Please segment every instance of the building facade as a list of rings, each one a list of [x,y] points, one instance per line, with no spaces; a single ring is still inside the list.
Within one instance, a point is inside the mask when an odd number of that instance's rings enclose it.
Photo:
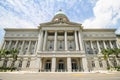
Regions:
[[[18,68],[19,70],[24,71],[30,71],[49,72],[85,72],[90,71],[107,70],[107,66],[113,66],[120,65],[120,59],[116,59],[114,55],[109,58],[110,59],[110,63],[104,60],[102,53],[101,55],[101,50],[104,49],[119,48],[115,32],[115,29],[84,29],[82,25],[74,22],[69,21],[68,17],[61,11],[59,11],[53,18],[50,22],[39,24],[41,25],[37,27],[39,28],[29,29],[31,28],[26,29],[8,28],[4,29],[6,33],[5,34],[3,44],[1,48],[2,49],[9,49],[7,50],[13,49],[17,49],[19,50],[18,57],[17,61],[15,61],[14,66]],[[14,59],[10,58],[9,58],[7,62],[4,61],[4,57],[0,62],[0,66],[7,65],[5,66],[10,67]]]

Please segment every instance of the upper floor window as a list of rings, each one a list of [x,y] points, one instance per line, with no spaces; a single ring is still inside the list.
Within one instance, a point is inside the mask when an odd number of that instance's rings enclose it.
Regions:
[[[64,48],[64,42],[65,41],[61,40],[59,41],[58,42],[58,50],[63,50]]]
[[[54,41],[53,40],[49,40],[48,43],[48,50],[53,50],[54,48]]]
[[[74,50],[74,41],[70,40],[69,42],[68,40],[68,50]]]

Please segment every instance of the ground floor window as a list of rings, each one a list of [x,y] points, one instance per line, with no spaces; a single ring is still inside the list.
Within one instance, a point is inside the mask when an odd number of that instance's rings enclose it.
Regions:
[[[65,69],[64,62],[63,60],[59,60],[58,65],[58,69],[60,70],[63,69],[61,70]]]
[[[51,61],[49,60],[47,60],[45,64],[45,69],[47,70],[51,70]]]
[[[78,69],[77,64],[77,62],[74,58],[72,61],[72,68],[73,70],[77,70]]]

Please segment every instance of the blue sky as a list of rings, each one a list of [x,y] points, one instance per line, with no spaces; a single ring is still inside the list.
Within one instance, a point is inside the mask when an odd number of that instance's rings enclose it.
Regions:
[[[4,28],[37,28],[37,26],[41,23],[50,21],[58,10],[61,9],[63,10],[70,20],[71,21],[81,23],[84,27],[85,28],[113,28],[117,29],[116,34],[120,34],[120,0],[0,0],[0,42],[2,41],[4,34]]]

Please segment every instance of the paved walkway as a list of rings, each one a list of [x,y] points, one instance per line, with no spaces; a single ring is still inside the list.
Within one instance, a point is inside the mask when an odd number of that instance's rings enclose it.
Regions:
[[[104,73],[31,73],[17,72],[7,73],[9,72],[5,73],[0,73],[0,80],[120,80],[120,72],[116,72]]]

